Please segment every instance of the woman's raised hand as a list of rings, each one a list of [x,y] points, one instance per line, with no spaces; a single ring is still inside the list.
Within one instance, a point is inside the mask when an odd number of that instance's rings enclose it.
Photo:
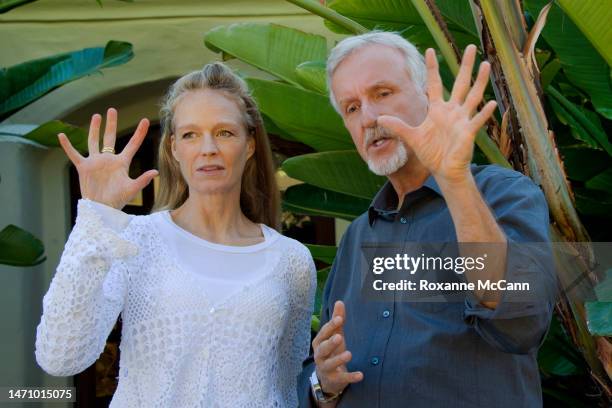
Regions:
[[[102,143],[103,148],[101,153],[99,143],[99,136],[102,117],[98,114],[93,115],[90,124],[88,139],[88,157],[84,157],[74,148],[65,134],[61,133],[58,136],[60,144],[68,157],[77,168],[82,197],[119,209],[123,208],[130,201],[158,174],[158,170],[149,170],[136,179],[130,179],[129,174],[130,164],[146,135],[149,124],[148,119],[141,119],[133,135],[121,153],[117,154],[108,152],[109,149],[114,152],[117,124],[117,111],[113,108],[109,108],[107,112],[106,125]]]

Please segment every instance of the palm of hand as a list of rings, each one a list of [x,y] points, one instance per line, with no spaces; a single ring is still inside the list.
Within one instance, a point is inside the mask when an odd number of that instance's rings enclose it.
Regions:
[[[478,131],[492,114],[496,106],[494,101],[487,103],[478,113],[474,114],[483,97],[490,69],[488,62],[481,64],[478,75],[473,87],[470,87],[470,78],[475,59],[476,47],[472,45],[466,49],[449,101],[443,100],[443,89],[435,54],[432,49],[427,50],[426,59],[428,74],[428,82],[427,95],[429,104],[427,116],[419,126],[413,128],[395,116],[382,116],[378,118],[379,124],[390,129],[393,133],[398,134],[411,149],[422,164],[436,177],[450,180],[463,178],[468,172],[472,158],[474,141]]]
[[[145,137],[148,127],[148,119],[141,120],[133,136],[120,154],[100,152],[99,143],[99,133],[101,121],[101,116],[97,114],[91,118],[88,140],[88,147],[89,155],[85,158],[73,147],[66,135],[62,133],[58,135],[60,144],[67,155],[77,169],[82,197],[120,209],[126,204],[158,174],[156,170],[149,170],[136,179],[130,179],[129,174],[129,167],[133,158]],[[111,107],[107,113],[107,119],[105,133],[103,139],[103,145],[114,150],[117,122],[117,111]]]
[[[128,203],[138,191],[135,189],[134,182],[128,175],[129,167],[129,162],[126,164],[121,156],[112,154],[98,154],[100,155],[91,156],[77,167],[82,194],[84,198],[95,197],[97,201],[109,204],[114,207],[118,207],[122,203]]]

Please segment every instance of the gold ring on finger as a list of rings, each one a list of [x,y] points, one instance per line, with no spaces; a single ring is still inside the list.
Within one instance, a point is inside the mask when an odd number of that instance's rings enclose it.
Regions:
[[[115,154],[115,149],[112,147],[104,147],[101,151],[101,153],[108,153]]]

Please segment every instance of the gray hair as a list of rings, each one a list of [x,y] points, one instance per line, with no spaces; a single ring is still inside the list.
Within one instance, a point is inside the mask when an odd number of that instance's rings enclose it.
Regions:
[[[368,33],[346,38],[341,41],[332,49],[327,61],[327,84],[331,103],[335,110],[340,113],[331,85],[331,78],[336,69],[342,61],[355,51],[363,48],[369,45],[379,45],[388,46],[398,50],[404,55],[405,59],[406,68],[410,77],[417,88],[419,88],[424,92],[426,91],[427,73],[424,58],[413,44],[396,33],[392,32],[374,31]]]

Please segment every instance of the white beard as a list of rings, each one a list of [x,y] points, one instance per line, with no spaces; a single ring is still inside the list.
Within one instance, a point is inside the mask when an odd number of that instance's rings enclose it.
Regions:
[[[405,146],[398,137],[388,132],[385,128],[378,126],[366,129],[365,134],[366,160],[369,169],[375,174],[381,176],[387,176],[395,172],[405,165],[408,159],[408,154]],[[388,155],[378,158],[378,160],[371,158],[367,155],[367,148],[372,140],[373,140],[383,135],[392,138],[396,141],[396,149]]]

